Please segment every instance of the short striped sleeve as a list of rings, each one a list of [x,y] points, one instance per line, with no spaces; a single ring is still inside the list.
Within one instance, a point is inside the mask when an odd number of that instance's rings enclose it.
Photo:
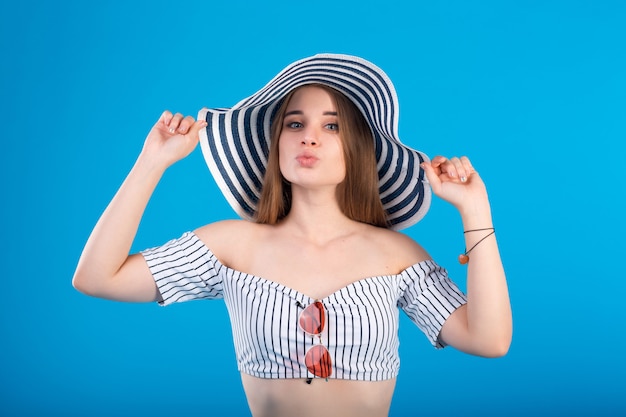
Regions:
[[[467,302],[466,296],[449,277],[446,270],[430,259],[419,263],[403,271],[401,275],[402,279],[402,293],[399,299],[399,306],[422,331],[436,348],[442,348],[446,345],[439,339],[439,335],[445,321],[455,310]]]
[[[170,241],[161,246],[145,250],[141,252],[145,259],[157,285],[160,295],[159,304],[164,306],[173,303],[201,299],[223,299],[223,284],[221,275],[216,267],[217,260],[202,241],[192,232],[186,232],[179,238]]]

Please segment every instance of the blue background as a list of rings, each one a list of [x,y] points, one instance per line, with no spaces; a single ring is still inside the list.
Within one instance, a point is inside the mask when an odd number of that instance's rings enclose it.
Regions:
[[[247,406],[237,373],[227,315],[223,302],[194,302],[161,308],[154,304],[126,304],[89,298],[73,290],[70,279],[88,234],[134,162],[149,129],[165,108],[195,115],[200,108],[229,106],[255,91],[291,61],[324,51],[360,55],[382,67],[395,83],[401,104],[400,135],[404,142],[431,155],[469,155],[489,187],[500,245],[508,276],[515,320],[514,340],[508,356],[498,359],[475,358],[450,349],[437,352],[405,317],[400,329],[402,366],[390,415],[486,416],[569,415],[626,415],[624,290],[624,140],[626,136],[626,3],[622,1],[362,1],[274,2],[126,0],[97,2],[61,1],[3,2],[0,14],[0,125],[0,193],[3,202],[0,322],[0,416],[248,415]],[[140,227],[134,250],[151,247],[206,223],[235,216],[214,183],[198,149],[169,170],[156,191]],[[464,269],[455,261],[463,246],[460,218],[452,208],[436,199],[426,219],[408,230],[464,286]]]

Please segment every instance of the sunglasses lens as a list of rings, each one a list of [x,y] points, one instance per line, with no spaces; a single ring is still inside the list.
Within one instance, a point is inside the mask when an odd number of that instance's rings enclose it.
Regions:
[[[332,372],[332,364],[329,352],[323,345],[315,345],[308,350],[305,357],[305,363],[309,371],[314,375],[321,378],[326,378],[330,376]]]
[[[302,312],[300,316],[299,323],[302,329],[307,333],[314,335],[320,335],[325,325],[325,315],[324,308],[322,302],[316,301],[305,308]]]

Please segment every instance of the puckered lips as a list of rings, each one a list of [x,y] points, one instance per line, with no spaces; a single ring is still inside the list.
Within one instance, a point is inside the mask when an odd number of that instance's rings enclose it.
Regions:
[[[319,158],[315,156],[315,154],[309,151],[305,151],[297,155],[296,160],[301,167],[310,168],[314,166],[319,160]]]

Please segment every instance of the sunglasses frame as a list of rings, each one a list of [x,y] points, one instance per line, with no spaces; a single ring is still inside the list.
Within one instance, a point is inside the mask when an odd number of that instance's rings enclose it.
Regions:
[[[323,343],[321,335],[326,325],[326,309],[321,301],[317,300],[305,307],[298,302],[298,306],[304,308],[300,313],[298,319],[298,326],[304,333],[312,337],[317,337],[321,343],[315,344],[308,349],[305,354],[305,364],[310,373],[317,377],[327,379],[332,373],[332,361],[328,349]],[[310,384],[313,378],[308,378],[306,382]],[[316,329],[307,329],[312,324]],[[314,313],[310,312],[313,310],[317,311]]]

